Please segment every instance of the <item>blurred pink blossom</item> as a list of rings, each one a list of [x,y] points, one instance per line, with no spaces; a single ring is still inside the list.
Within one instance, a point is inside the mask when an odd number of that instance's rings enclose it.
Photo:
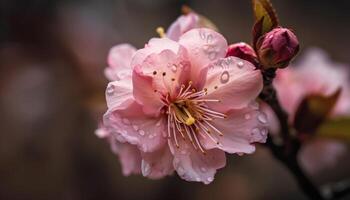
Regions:
[[[159,178],[171,174],[176,170],[179,176],[188,181],[195,181],[207,184],[213,181],[217,169],[224,167],[226,163],[225,152],[238,154],[253,153],[255,149],[254,142],[265,142],[267,134],[267,126],[266,115],[260,111],[255,100],[262,88],[262,75],[251,63],[236,57],[224,58],[227,50],[227,44],[225,38],[215,31],[204,28],[190,30],[182,35],[178,42],[165,38],[153,38],[143,48],[135,52],[130,45],[118,45],[110,51],[109,59],[110,69],[114,71],[106,75],[113,81],[108,84],[106,91],[106,96],[108,109],[104,117],[103,127],[112,135],[115,140],[112,144],[118,146],[122,143],[137,148],[137,151],[123,152],[133,160],[127,172],[136,172],[134,163],[139,160],[132,157],[141,155],[141,163],[140,168],[144,176],[151,178]],[[122,157],[121,152],[115,151]]]
[[[306,95],[314,94],[329,95],[335,92],[340,87],[342,88],[342,92],[332,113],[332,116],[350,115],[350,85],[347,67],[342,64],[332,62],[324,51],[315,48],[308,50],[298,63],[285,69],[277,71],[277,76],[274,82],[274,85],[278,93],[278,98],[283,108],[288,112],[290,124],[291,124],[299,104]],[[337,141],[323,139],[323,140],[315,138],[302,148],[300,153],[299,159],[302,165],[309,173],[314,174],[320,171],[328,168],[334,166],[338,158],[345,152],[346,148],[345,144]],[[270,121],[270,129],[271,133],[277,133],[279,129],[279,125],[275,116],[271,109],[264,105],[264,107]]]

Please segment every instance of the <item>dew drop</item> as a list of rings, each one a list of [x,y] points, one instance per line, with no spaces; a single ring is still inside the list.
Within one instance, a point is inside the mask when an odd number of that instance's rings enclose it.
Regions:
[[[116,87],[112,84],[110,84],[107,88],[106,92],[108,96],[109,95],[110,96],[114,94],[115,88]]]
[[[252,101],[249,105],[249,107],[255,110],[259,109],[259,105],[256,101]]]
[[[261,133],[264,137],[265,136],[268,134],[268,130],[265,128],[264,127],[261,131]]]
[[[224,71],[221,75],[220,80],[222,84],[227,83],[229,80],[229,75],[228,71]]]
[[[208,34],[207,37],[206,42],[209,43],[209,44],[213,42],[213,36],[210,34]]]
[[[205,32],[202,30],[199,31],[200,38],[204,40],[206,37]]]
[[[243,156],[245,154],[241,152],[237,152],[238,157],[239,156]]]
[[[148,176],[151,172],[151,168],[150,164],[146,162],[143,160],[142,161],[141,165],[142,175],[144,176]]]
[[[264,124],[267,123],[267,117],[265,113],[262,112],[258,114],[258,120],[262,123]]]
[[[244,64],[242,61],[239,61],[237,64],[238,67],[241,68],[245,65]]]
[[[215,51],[211,51],[210,53],[209,51],[208,57],[210,60],[214,60],[216,58],[217,54],[217,52]]]
[[[181,166],[177,168],[177,172],[180,176],[184,175],[185,171]]]
[[[252,135],[255,136],[260,134],[260,132],[259,128],[254,128],[252,131]]]
[[[123,118],[122,120],[124,124],[129,125],[131,124],[129,120],[127,118]]]
[[[251,116],[248,112],[247,114],[244,115],[246,116],[244,116],[246,120],[248,120],[252,117]]]
[[[177,66],[176,65],[172,65],[171,70],[175,73],[177,70]]]
[[[208,182],[212,182],[213,181],[213,177],[208,177],[207,180]]]
[[[204,173],[208,170],[204,167],[201,167],[201,171]]]
[[[144,136],[145,135],[145,131],[144,130],[140,130],[138,131],[141,136]]]
[[[140,130],[138,129],[140,128],[136,125],[132,125],[133,129],[136,131]]]

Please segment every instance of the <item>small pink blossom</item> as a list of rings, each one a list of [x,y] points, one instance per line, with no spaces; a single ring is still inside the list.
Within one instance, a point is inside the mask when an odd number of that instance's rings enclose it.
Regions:
[[[159,178],[171,174],[175,170],[179,176],[188,181],[195,181],[207,184],[213,181],[216,170],[226,165],[225,152],[240,154],[255,152],[254,142],[265,142],[267,135],[267,126],[266,115],[260,111],[255,100],[262,88],[262,79],[261,72],[250,63],[237,57],[225,57],[227,49],[227,43],[223,36],[212,30],[204,28],[189,30],[179,38],[178,42],[165,38],[153,38],[143,48],[127,55],[133,55],[130,62],[119,54],[125,50],[119,46],[113,48],[108,58],[118,58],[118,62],[110,62],[111,68],[116,76],[107,86],[106,95],[108,109],[104,117],[104,125],[118,141],[136,147],[141,157],[141,164],[140,168],[144,176],[152,178]]]
[[[318,49],[310,49],[304,56],[299,63],[294,66],[289,66],[288,68],[278,71],[274,84],[278,94],[278,98],[283,108],[288,112],[290,124],[292,122],[299,104],[306,95],[314,94],[329,95],[335,92],[338,88],[342,88],[342,92],[332,113],[333,116],[350,115],[350,86],[348,73],[346,69],[347,67],[342,64],[332,62],[326,54],[326,53]],[[337,141],[325,140],[316,139],[311,141],[301,149],[299,159],[304,168],[310,173],[316,173],[331,166],[335,165],[336,159],[344,153],[346,149],[345,145]],[[279,125],[275,116],[271,109],[264,105],[264,109],[268,116],[270,123],[270,129],[271,133],[277,133],[279,129]]]
[[[257,56],[253,48],[249,45],[243,42],[238,42],[240,43],[235,43],[230,45],[228,48],[227,52],[226,57],[231,56],[239,57],[240,58],[248,61],[255,65],[257,64]]]
[[[291,30],[286,28],[278,27],[267,33],[258,40],[257,47],[257,53],[260,61],[262,65],[266,68],[274,67],[275,68],[284,68],[288,66],[290,61],[295,57],[299,50],[299,42],[295,34]]]

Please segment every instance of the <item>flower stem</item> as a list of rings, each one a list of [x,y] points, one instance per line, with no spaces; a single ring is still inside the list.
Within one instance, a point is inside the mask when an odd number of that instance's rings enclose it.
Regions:
[[[289,170],[294,176],[300,188],[310,199],[315,200],[323,200],[325,199],[320,192],[317,187],[313,184],[300,167],[297,158],[297,154],[300,148],[300,144],[298,140],[290,135],[290,128],[288,122],[288,116],[281,106],[277,98],[277,94],[275,89],[272,84],[272,82],[276,74],[276,69],[269,69],[263,72],[264,83],[264,87],[262,92],[259,97],[269,105],[275,113],[279,121],[281,129],[280,128],[280,133],[283,143],[278,145],[270,136],[267,141],[267,145],[274,156],[277,159],[289,169]]]

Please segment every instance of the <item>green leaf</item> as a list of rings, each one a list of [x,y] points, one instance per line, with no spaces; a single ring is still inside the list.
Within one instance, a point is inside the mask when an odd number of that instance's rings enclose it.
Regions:
[[[301,102],[298,107],[297,111],[295,115],[294,124],[295,129],[299,132],[305,134],[311,134],[315,132],[319,127],[327,118],[334,107],[338,99],[342,89],[339,89],[330,96],[314,95],[310,95],[305,97]]]
[[[319,128],[316,133],[316,136],[325,137],[330,138],[343,140],[349,142],[350,142],[350,117],[341,117],[343,118],[339,118],[325,121]]]
[[[277,15],[270,1],[268,0],[252,0],[253,10],[255,18],[255,20],[253,28],[253,46],[255,46],[258,39],[267,32],[271,31],[272,29],[277,27],[278,25],[278,20]]]

